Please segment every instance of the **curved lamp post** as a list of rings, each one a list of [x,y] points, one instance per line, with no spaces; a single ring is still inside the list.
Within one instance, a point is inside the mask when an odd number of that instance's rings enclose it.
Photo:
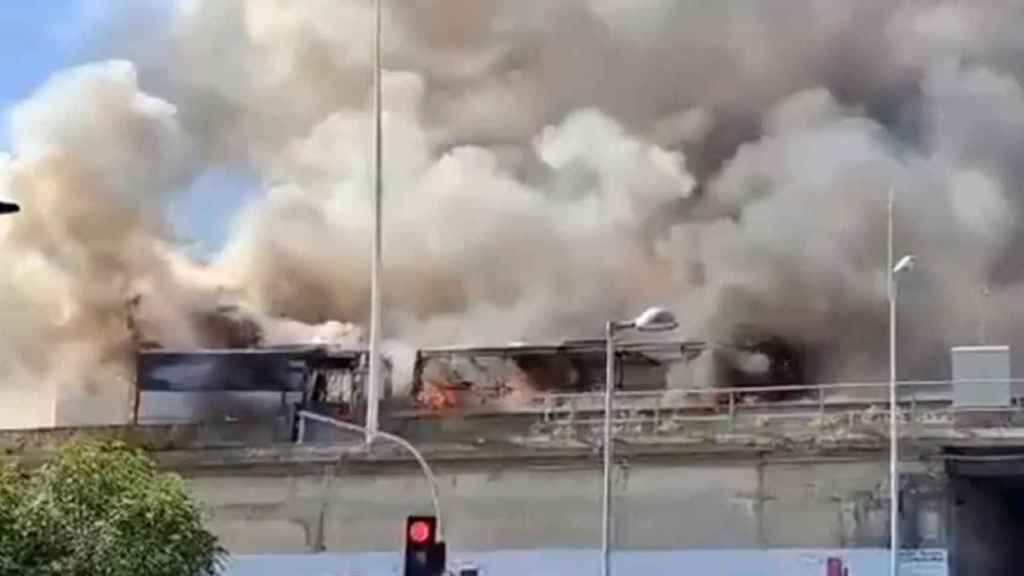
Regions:
[[[438,483],[432,469],[421,452],[413,445],[402,437],[377,430],[370,438],[372,440],[383,439],[396,444],[411,454],[420,466],[429,487],[432,504],[437,522],[437,530],[438,540],[443,541],[443,531],[442,510],[439,496]],[[308,411],[299,411],[297,415],[298,419],[298,432],[296,442],[300,444],[304,443],[306,434],[306,419],[318,422],[340,429],[368,435],[366,427],[344,421]]]
[[[653,306],[634,319],[627,321],[609,321],[606,326],[606,372],[603,435],[603,505],[602,528],[602,576],[610,576],[611,572],[610,560],[611,538],[611,487],[613,454],[612,441],[612,412],[615,377],[615,336],[617,332],[631,329],[643,332],[657,332],[674,330],[679,325],[675,317],[668,309]]]

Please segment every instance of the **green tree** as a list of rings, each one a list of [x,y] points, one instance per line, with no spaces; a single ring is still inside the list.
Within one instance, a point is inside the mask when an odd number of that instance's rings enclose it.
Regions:
[[[190,498],[180,478],[158,472],[152,462],[142,453],[119,444],[76,443],[63,448],[54,459],[27,475],[8,467],[0,471],[0,575],[79,576],[212,576],[220,570],[224,553],[214,536],[204,529],[199,508]]]
[[[20,509],[26,499],[25,481],[23,477],[19,475],[9,466],[0,465],[0,575],[6,576],[12,574],[20,573],[20,568],[30,553],[29,546],[22,527],[18,521]]]

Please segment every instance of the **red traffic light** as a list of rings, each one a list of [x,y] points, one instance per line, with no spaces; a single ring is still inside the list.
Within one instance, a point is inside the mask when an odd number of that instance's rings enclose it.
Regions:
[[[432,541],[432,526],[427,521],[421,520],[415,520],[410,523],[408,529],[408,537],[411,542],[415,544],[425,544]]]
[[[438,540],[437,529],[437,519],[431,516],[409,516],[406,522],[406,545],[420,548],[434,544]]]
[[[437,518],[430,516],[411,516],[406,519],[404,576],[440,576],[445,573],[446,559],[446,548],[444,542],[438,542]]]

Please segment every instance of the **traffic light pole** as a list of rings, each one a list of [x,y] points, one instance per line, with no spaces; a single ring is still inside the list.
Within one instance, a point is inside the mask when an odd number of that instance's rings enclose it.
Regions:
[[[437,520],[437,539],[443,542],[443,526],[438,487],[435,475],[424,457],[411,443],[399,436],[377,430],[371,440],[384,439],[398,445],[411,454],[417,461],[429,485],[434,513]],[[333,427],[361,434],[365,434],[367,430],[365,427],[307,411],[299,411],[297,415],[298,419],[298,432],[297,443],[302,444],[305,438],[305,424],[306,420],[316,421]]]

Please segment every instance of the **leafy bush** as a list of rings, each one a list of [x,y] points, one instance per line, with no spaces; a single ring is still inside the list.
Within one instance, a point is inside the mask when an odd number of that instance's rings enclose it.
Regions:
[[[53,576],[212,576],[220,570],[224,553],[213,536],[202,526],[200,510],[189,496],[179,477],[159,473],[145,455],[119,444],[77,443],[63,448],[52,461],[26,475],[8,467],[0,470],[0,576],[28,575]]]

